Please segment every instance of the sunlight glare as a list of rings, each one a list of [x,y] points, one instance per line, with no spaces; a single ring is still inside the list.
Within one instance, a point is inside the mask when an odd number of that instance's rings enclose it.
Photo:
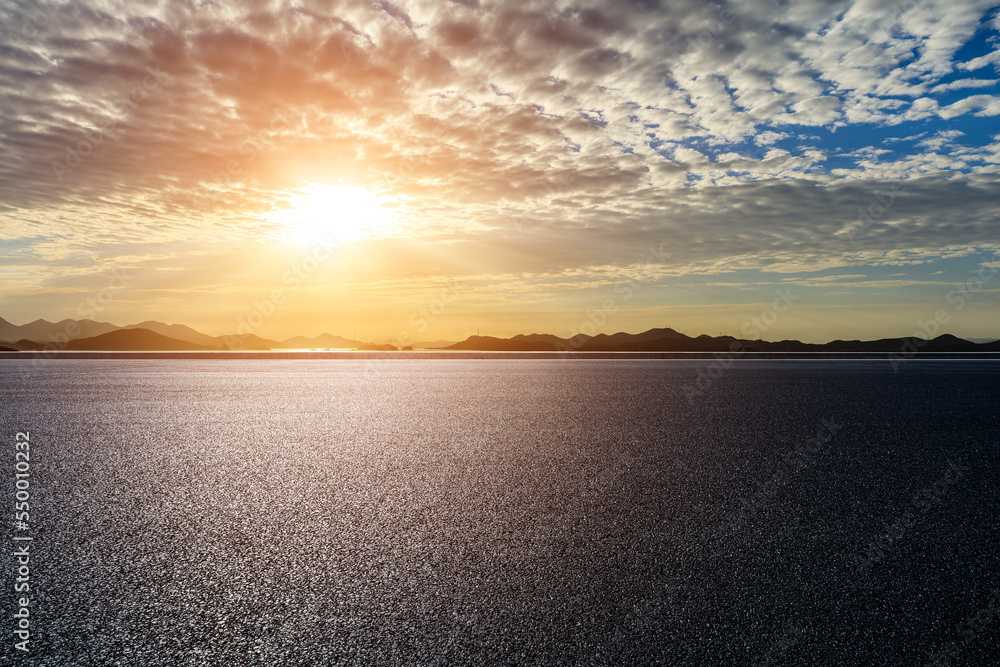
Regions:
[[[352,241],[386,235],[396,226],[396,214],[385,206],[386,202],[374,193],[360,186],[348,185],[311,184],[290,194],[285,199],[287,205],[272,215],[272,220],[280,225],[286,242],[296,245],[313,245]]]

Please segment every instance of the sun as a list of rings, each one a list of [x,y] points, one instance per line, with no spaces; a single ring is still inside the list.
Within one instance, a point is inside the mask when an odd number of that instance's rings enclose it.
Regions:
[[[336,185],[313,183],[298,189],[282,198],[284,204],[269,217],[278,225],[285,242],[296,245],[313,245],[346,242],[387,235],[397,224],[396,213],[386,206],[388,202],[378,195],[362,187],[354,185]]]

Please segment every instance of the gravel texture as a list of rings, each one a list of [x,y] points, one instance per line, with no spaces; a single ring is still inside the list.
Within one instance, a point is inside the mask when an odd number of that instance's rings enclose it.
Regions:
[[[0,435],[4,444],[3,517],[13,516],[14,433],[31,431],[32,645],[27,660],[13,649],[12,527],[4,531],[1,664],[72,665],[566,664],[991,665],[1000,663],[1000,361],[910,360],[895,371],[887,361],[428,360],[391,361],[123,360],[0,361]]]

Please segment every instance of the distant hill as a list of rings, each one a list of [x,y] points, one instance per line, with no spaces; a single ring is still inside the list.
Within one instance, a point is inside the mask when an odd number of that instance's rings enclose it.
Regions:
[[[221,346],[217,338],[197,331],[184,325],[176,324],[170,325],[156,321],[146,321],[121,328],[125,329],[145,329],[167,337],[200,345],[211,346]]]
[[[268,350],[281,345],[276,341],[266,339],[253,334],[228,336],[210,336],[185,325],[175,324],[170,325],[155,321],[146,321],[141,323],[124,327],[122,329],[146,329],[170,338],[213,348],[245,350]]]
[[[309,349],[316,348],[336,348],[353,349],[365,343],[326,333],[313,338],[298,336],[280,342],[260,337],[254,334],[213,336],[205,334],[185,325],[171,324],[150,320],[121,327],[110,323],[68,319],[53,323],[41,319],[25,325],[14,325],[0,317],[0,341],[19,341],[3,345],[20,350],[39,350],[54,343],[61,349],[73,349],[66,345],[66,341],[92,338],[115,331],[144,329],[168,338],[211,348],[246,350],[263,350],[287,348]]]
[[[170,351],[219,350],[219,347],[198,345],[190,342],[168,337],[146,329],[121,329],[93,337],[69,341],[65,349],[72,351]]]
[[[872,341],[853,340],[849,341],[837,340],[824,344],[807,344],[796,341],[783,341],[779,343],[760,341],[748,342],[748,346],[762,352],[779,351],[830,352],[869,352],[890,353],[916,349],[921,352],[989,352],[1000,351],[1000,346],[996,342],[983,344],[978,344],[946,333],[931,340],[911,337],[881,339]]]
[[[436,349],[445,348],[456,343],[458,341],[450,340],[440,340],[436,341],[420,341],[412,343],[411,347],[415,349]]]
[[[39,342],[44,344],[65,338],[80,338],[97,336],[118,329],[116,325],[88,320],[75,320],[67,319],[56,322],[39,319],[24,325],[15,325],[0,317],[0,340],[11,341],[22,339]]]
[[[565,339],[549,334],[520,334],[509,339],[505,339],[486,336],[470,336],[467,340],[449,345],[441,349],[460,350],[520,351],[551,351],[580,349],[589,338],[585,335],[578,335],[570,339]]]
[[[122,327],[109,323],[90,320],[77,320],[67,319],[52,323],[42,319],[23,325],[14,325],[0,317],[0,340],[10,341],[21,340],[41,344],[36,349],[40,349],[46,345],[53,343],[60,345],[67,340],[92,338],[115,331],[126,329],[145,329],[175,339],[208,346],[222,346],[216,338],[199,332],[187,326],[178,324],[170,325],[155,321],[147,321]]]
[[[683,351],[716,352],[729,351],[736,339],[726,336],[716,338],[705,335],[694,338],[682,334],[671,328],[659,328],[636,334],[618,333],[611,335],[598,335],[591,338],[579,348],[583,351]]]
[[[177,324],[170,325],[156,321],[147,321],[127,326],[121,329],[145,329],[170,338],[212,348],[244,350],[269,350],[280,345],[277,341],[266,339],[253,334],[228,336],[210,336],[185,325]]]
[[[465,341],[459,342],[448,346],[443,349],[456,350],[514,351],[553,351],[557,349],[556,343],[545,340],[527,340],[518,337],[507,339],[479,335],[471,336]]]
[[[612,335],[600,334],[589,338],[577,336],[570,340],[544,334],[519,335],[507,339],[484,336],[471,336],[466,340],[444,348],[455,350],[500,351],[550,351],[643,352],[667,351],[678,352],[863,352],[888,353],[909,351],[926,352],[1000,352],[1000,341],[977,344],[946,333],[931,340],[915,338],[893,338],[870,341],[834,341],[824,344],[812,344],[794,340],[772,342],[760,340],[743,340],[728,336],[715,337],[704,335],[693,338],[669,328],[657,328],[638,334],[620,332]]]
[[[359,346],[356,349],[360,351],[396,351],[399,349],[389,344],[378,344],[364,343]]]
[[[531,334],[514,336],[511,340],[528,343],[538,343],[551,344],[557,347],[560,345],[574,347],[579,347],[588,341],[591,337],[585,334],[579,334],[568,339],[563,339],[551,334],[540,334],[535,333]]]
[[[4,342],[2,345],[14,348],[19,351],[36,351],[45,349],[45,344],[36,341],[32,341],[25,339],[21,339],[15,342]]]
[[[223,336],[213,337],[213,343],[219,347],[229,350],[269,350],[278,345],[276,341],[262,338],[253,334],[247,334],[236,336]]]
[[[665,351],[688,352],[860,352],[889,353],[905,351],[932,352],[1000,352],[1000,340],[988,339],[965,340],[946,333],[929,341],[913,337],[889,338],[870,341],[836,340],[822,344],[806,343],[796,340],[771,341],[738,339],[728,336],[688,336],[670,328],[655,328],[638,334],[624,333],[590,335],[578,334],[569,339],[543,333],[521,334],[508,338],[474,335],[461,342],[437,341],[411,344],[413,348],[482,351],[593,351],[644,352]],[[224,336],[210,336],[182,324],[168,324],[151,320],[122,327],[104,322],[65,319],[55,323],[40,319],[25,325],[15,325],[0,317],[0,346],[8,349],[33,351],[48,349],[127,351],[158,350],[217,350],[328,349],[395,350],[395,346],[366,343],[327,333],[315,337],[297,336],[281,341],[270,340],[253,334]]]
[[[344,338],[327,333],[324,333],[318,336],[310,338],[303,336],[292,337],[275,344],[274,347],[283,348],[311,349],[316,348],[336,348],[353,349],[365,344],[363,342]]]
[[[471,336],[465,341],[449,346],[444,349],[463,350],[513,351],[721,351],[728,350],[733,339],[728,337],[717,339],[705,336],[694,339],[668,328],[650,330],[640,334],[617,333],[612,335],[600,334],[592,337],[582,334],[565,339],[549,334],[518,335],[508,339],[485,336]]]

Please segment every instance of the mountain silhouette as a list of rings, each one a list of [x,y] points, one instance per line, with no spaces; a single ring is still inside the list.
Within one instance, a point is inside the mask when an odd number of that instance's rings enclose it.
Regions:
[[[262,350],[288,348],[356,348],[365,343],[325,333],[313,338],[298,336],[282,341],[270,340],[253,334],[213,336],[200,332],[183,324],[171,324],[150,320],[121,327],[110,323],[68,319],[57,322],[51,322],[40,319],[25,325],[15,325],[0,317],[0,345],[22,351],[34,351],[46,349],[67,350],[79,349],[69,342],[76,340],[88,340],[85,345],[104,345],[89,340],[108,333],[125,330],[146,330],[178,342],[170,343],[176,350],[193,349],[179,343],[187,343],[211,349]],[[133,340],[127,337],[108,339],[127,341]]]
[[[442,348],[452,350],[475,350],[498,351],[556,351],[559,344],[566,342],[552,335],[552,340],[535,335],[529,336],[522,336],[506,339],[478,335],[470,336],[467,340]]]
[[[396,351],[399,349],[390,344],[361,343],[356,349],[360,351]]]
[[[312,349],[313,348],[336,348],[353,349],[365,344],[362,342],[348,339],[327,333],[324,333],[318,336],[310,338],[303,336],[297,336],[284,340],[279,343],[275,343],[274,347],[285,348]]]
[[[215,337],[199,332],[192,328],[179,324],[174,324],[170,325],[156,321],[145,321],[140,323],[123,327],[123,329],[144,329],[174,339],[205,346],[216,346],[221,347],[225,346],[218,340],[223,337]]]
[[[623,332],[590,336],[581,333],[567,339],[544,333],[519,334],[509,338],[476,335],[452,344],[442,341],[435,345],[423,345],[427,349],[488,351],[673,352],[797,352],[890,353],[951,352],[1000,352],[1000,340],[973,342],[946,333],[929,340],[912,337],[888,338],[869,341],[839,340],[819,344],[790,340],[772,341],[739,339],[729,336],[688,336],[667,326],[635,334]],[[363,342],[327,333],[315,337],[295,336],[279,342],[251,334],[213,337],[181,324],[168,324],[151,320],[123,327],[104,322],[65,319],[55,323],[40,319],[25,325],[15,325],[0,317],[0,346],[8,351],[68,350],[141,351],[317,349],[395,350],[391,345]]]
[[[92,337],[120,329],[116,325],[94,321],[89,319],[79,320],[66,319],[58,322],[50,322],[43,319],[39,319],[24,325],[14,325],[0,317],[0,341],[15,341],[21,339],[45,343],[66,339]]]
[[[221,350],[219,347],[198,345],[190,342],[167,337],[146,329],[121,329],[97,336],[69,341],[65,349],[72,351],[168,351]]]
[[[441,349],[487,351],[570,351],[593,352],[827,352],[880,353],[959,352],[1000,352],[1000,341],[976,343],[948,334],[941,335],[931,340],[912,337],[882,339],[871,341],[847,341],[837,340],[823,344],[804,343],[797,340],[768,341],[739,339],[729,336],[714,337],[703,335],[693,338],[670,328],[656,328],[637,334],[621,332],[609,335],[601,334],[590,337],[578,335],[568,340],[545,334],[518,335],[508,339],[485,336],[471,336],[466,340]]]

